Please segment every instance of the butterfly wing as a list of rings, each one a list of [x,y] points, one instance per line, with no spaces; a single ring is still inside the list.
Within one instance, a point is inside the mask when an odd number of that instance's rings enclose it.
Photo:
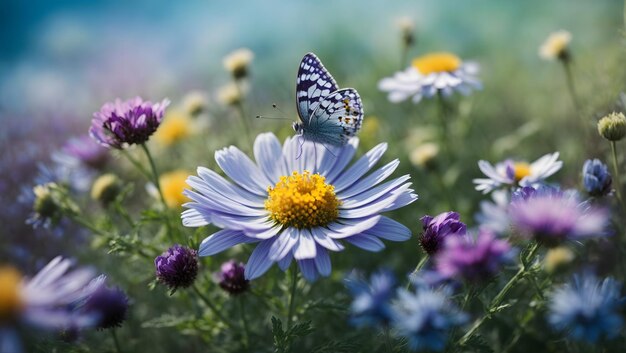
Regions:
[[[362,102],[358,93],[355,89],[349,88],[335,91],[321,101],[311,116],[309,123],[305,128],[303,134],[304,138],[313,141],[334,145],[344,145],[351,137],[355,136],[362,124],[363,116]]]
[[[300,118],[305,125],[309,123],[312,114],[318,106],[321,100],[337,90],[338,86],[335,80],[325,68],[316,55],[312,53],[308,53],[302,58],[298,71],[296,83],[296,91],[297,107]]]

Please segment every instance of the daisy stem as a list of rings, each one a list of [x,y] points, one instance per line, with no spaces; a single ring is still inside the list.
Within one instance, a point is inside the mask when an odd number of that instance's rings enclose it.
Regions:
[[[427,262],[429,257],[426,253],[420,260],[411,274],[412,275],[418,273],[423,267]],[[406,288],[409,289],[411,285],[411,281],[408,282]]]
[[[450,149],[448,145],[448,133],[446,105],[443,95],[440,93],[437,94],[438,108],[438,113],[440,125],[440,141],[444,153],[448,159],[451,159]]]
[[[194,291],[195,291],[197,295],[207,306],[214,314],[216,316],[225,324],[230,328],[234,328],[234,325],[221,314],[221,313],[208,297],[203,294],[198,288],[196,284],[193,284],[192,287]]]
[[[580,120],[587,139],[589,139],[589,129],[586,128],[586,123],[582,109],[575,86],[574,79],[571,67],[571,59],[561,59],[564,68],[568,90],[571,98],[573,102],[576,113]]]
[[[290,269],[291,273],[291,290],[290,294],[288,314],[287,323],[287,329],[290,329],[292,327],[294,312],[295,314],[295,299],[297,291],[298,273],[297,269],[294,265],[294,267]]]
[[[236,107],[240,116],[242,123],[246,139],[247,139],[248,143],[252,143],[249,141],[252,141],[250,130],[247,122],[246,117],[243,98],[243,90],[241,87],[239,80],[235,80],[234,84],[239,94],[240,98],[237,103]]]
[[[611,144],[612,157],[615,176],[614,180],[616,181],[615,189],[617,198],[623,211],[626,212],[626,207],[624,204],[623,198],[621,192],[622,187],[621,186],[621,180],[619,170],[619,165],[617,155],[616,142],[611,140],[610,144]]]
[[[164,208],[164,217],[167,234],[170,240],[174,241],[174,236],[172,231],[172,227],[170,223],[168,210],[168,206],[161,188],[159,174],[157,170],[156,165],[152,156],[146,144],[142,142],[141,146],[149,162],[150,167],[152,175],[152,179],[154,184],[157,189],[159,196]]]
[[[110,330],[116,349],[117,353],[121,353],[123,352],[120,345],[117,335],[116,331],[114,328]]]
[[[244,303],[245,304],[243,296],[240,296],[237,301],[238,301],[238,306],[240,317],[241,322],[243,329],[244,336],[243,341],[243,345],[245,350],[249,349],[250,336],[249,329],[245,313]]]
[[[515,285],[529,273],[529,264],[534,258],[539,246],[537,242],[532,242],[527,248],[527,255],[521,254],[521,263],[518,272],[510,279],[496,296],[492,300],[485,314],[475,321],[471,328],[461,338],[457,343],[462,346],[466,344],[469,340],[478,330],[487,319],[491,318],[492,315],[498,311],[498,309],[508,293]]]

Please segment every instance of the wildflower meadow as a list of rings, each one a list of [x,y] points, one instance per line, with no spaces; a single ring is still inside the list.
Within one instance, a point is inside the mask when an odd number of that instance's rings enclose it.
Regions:
[[[0,201],[0,353],[87,352],[387,352],[626,352],[626,65],[626,4],[619,1],[488,1],[292,2],[86,2],[8,2],[0,46]]]

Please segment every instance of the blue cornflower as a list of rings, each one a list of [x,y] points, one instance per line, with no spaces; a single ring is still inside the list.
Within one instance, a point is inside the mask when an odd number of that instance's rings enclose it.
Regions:
[[[608,167],[598,159],[594,159],[592,160],[587,160],[584,164],[582,174],[583,172],[583,186],[588,193],[593,196],[605,196],[611,192],[612,178],[608,171]]]
[[[402,224],[379,214],[406,206],[417,199],[407,175],[382,183],[400,165],[397,159],[365,176],[380,159],[387,148],[386,144],[379,144],[350,166],[348,166],[357,149],[358,139],[353,139],[343,147],[331,147],[291,138],[282,146],[272,133],[257,136],[254,146],[255,163],[234,146],[215,152],[216,162],[232,182],[206,168],[198,167],[198,176],[190,176],[186,182],[194,189],[183,191],[192,201],[183,206],[189,208],[182,213],[183,225],[197,227],[213,224],[224,229],[209,236],[201,244],[198,252],[199,256],[210,256],[241,243],[258,243],[245,267],[246,280],[262,276],[276,261],[283,271],[295,259],[304,277],[311,282],[320,275],[327,276],[332,272],[329,251],[342,251],[346,242],[369,251],[381,251],[384,247],[383,239],[394,241],[407,241],[411,236],[410,230]]]
[[[382,270],[371,275],[369,283],[362,279],[353,276],[346,279],[346,284],[354,298],[351,305],[351,322],[357,326],[377,326],[386,325],[390,323],[392,315],[391,304],[391,300],[395,293],[396,289],[396,280],[391,272]]]
[[[416,291],[411,292],[401,288],[398,292],[398,299],[393,308],[393,322],[400,335],[407,338],[410,349],[415,351],[424,350],[442,351],[445,347],[450,330],[467,322],[468,316],[459,310],[450,302],[448,291],[444,288],[436,290],[422,287],[418,287]]]
[[[618,335],[623,325],[623,319],[619,313],[620,309],[624,302],[624,298],[620,293],[621,284],[609,277],[601,281],[592,274],[586,273],[581,276],[575,275],[572,282],[566,284],[559,288],[551,295],[548,320],[551,325],[557,330],[566,332],[570,338],[594,343],[603,338],[611,339]]]

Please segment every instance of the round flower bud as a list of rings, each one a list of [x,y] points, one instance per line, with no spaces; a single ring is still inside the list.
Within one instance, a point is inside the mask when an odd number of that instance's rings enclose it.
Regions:
[[[197,251],[190,248],[176,244],[155,259],[156,274],[158,281],[166,285],[173,291],[180,287],[185,288],[191,286],[194,282],[198,273],[198,267]]]
[[[410,161],[414,166],[423,168],[428,169],[433,169],[436,165],[436,158],[439,152],[439,148],[437,144],[433,143],[424,143],[416,148],[411,152],[409,157]]]
[[[584,163],[583,170],[583,185],[586,191],[592,196],[600,197],[607,195],[611,192],[612,179],[607,166],[597,159],[588,160]]]
[[[192,116],[196,116],[206,110],[207,106],[207,100],[206,96],[202,93],[197,91],[192,91],[184,96],[182,105],[185,111]]]
[[[230,261],[223,263],[220,270],[216,275],[219,286],[231,295],[235,295],[243,293],[249,289],[249,281],[245,279],[244,273],[245,271],[244,263],[238,263],[231,259]]]
[[[544,260],[544,267],[547,272],[552,273],[557,271],[563,268],[568,264],[574,260],[574,254],[568,247],[560,246],[555,248],[549,249],[546,254]]]
[[[33,207],[34,212],[42,218],[47,219],[55,219],[59,217],[61,211],[58,204],[55,199],[53,195],[53,188],[57,186],[54,182],[41,185],[37,185],[33,188],[33,192],[35,196]]]
[[[230,72],[235,79],[240,79],[245,78],[248,74],[248,68],[250,64],[254,57],[253,52],[246,48],[242,48],[237,50],[236,50],[225,57],[223,60],[224,67]]]
[[[224,104],[230,106],[235,106],[241,102],[243,98],[241,91],[237,85],[233,83],[226,85],[219,89],[218,94],[218,100]]]
[[[626,117],[621,113],[616,113],[614,112],[602,118],[598,123],[598,131],[600,135],[610,141],[618,141],[622,139],[626,134]]]
[[[111,173],[102,175],[95,180],[92,186],[91,192],[90,194],[92,199],[99,201],[104,205],[106,205],[113,201],[119,194],[121,192],[122,188],[121,182],[117,176]]]
[[[109,288],[103,281],[85,302],[83,310],[95,314],[97,319],[96,327],[99,329],[107,329],[121,326],[121,325],[126,318],[129,304],[126,294],[119,287]]]

